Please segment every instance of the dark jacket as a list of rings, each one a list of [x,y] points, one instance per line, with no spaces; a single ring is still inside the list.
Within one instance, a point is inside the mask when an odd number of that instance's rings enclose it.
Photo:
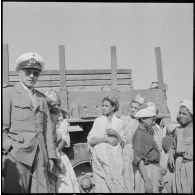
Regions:
[[[152,128],[147,129],[139,125],[133,136],[132,141],[133,148],[134,152],[133,165],[134,167],[138,167],[140,161],[143,160],[145,165],[152,164],[158,164],[160,159],[160,152],[156,143],[153,137],[153,133]]]

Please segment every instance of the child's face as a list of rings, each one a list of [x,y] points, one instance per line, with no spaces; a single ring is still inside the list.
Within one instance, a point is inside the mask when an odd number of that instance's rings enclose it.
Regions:
[[[188,124],[192,121],[192,117],[186,108],[186,107],[183,106],[181,107],[180,108],[178,115],[177,115],[179,123],[183,126],[187,125]]]
[[[145,127],[151,127],[154,121],[154,117],[149,117],[147,118],[142,118],[142,121]]]
[[[138,110],[140,106],[137,102],[132,102],[130,106],[130,115],[132,116],[136,115],[135,114]]]
[[[61,103],[59,99],[56,99],[54,100],[49,103],[50,107],[52,113],[58,113],[60,111],[61,107]]]

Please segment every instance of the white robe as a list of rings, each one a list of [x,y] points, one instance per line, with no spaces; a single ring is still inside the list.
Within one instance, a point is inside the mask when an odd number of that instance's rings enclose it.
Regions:
[[[58,173],[57,184],[56,182],[57,193],[80,193],[80,189],[74,170],[70,161],[66,154],[63,152],[58,152],[58,149],[57,151],[57,155],[60,161],[60,166],[62,170],[62,172]],[[62,119],[62,114],[60,114],[56,116],[55,115],[51,115],[52,121],[54,122],[56,134],[56,141],[58,144],[61,140],[66,141],[66,146],[69,147],[70,145],[70,137],[68,131],[69,124],[66,119]]]
[[[95,185],[95,192],[98,193],[110,193],[108,192],[115,193],[122,193],[126,192],[123,181],[123,174],[122,176],[123,170],[122,149],[119,143],[115,146],[110,145],[112,144],[106,143],[101,143],[94,146],[95,147],[90,147],[90,150],[92,154],[92,159],[93,174]],[[112,123],[108,126],[107,119],[104,115],[95,119],[93,126],[87,138],[89,142],[92,137],[100,138],[104,137],[106,128],[110,127],[117,131],[122,138],[124,135],[123,127],[122,125],[122,121],[119,119],[114,115],[113,114]]]
[[[134,175],[132,162],[133,160],[133,154],[132,141],[132,137],[139,124],[138,120],[134,119],[129,116],[124,116],[122,117],[121,117],[123,124],[125,136],[125,145],[123,149],[123,157],[124,171],[123,175],[124,177],[124,181],[125,187],[128,193],[133,193],[134,191]]]

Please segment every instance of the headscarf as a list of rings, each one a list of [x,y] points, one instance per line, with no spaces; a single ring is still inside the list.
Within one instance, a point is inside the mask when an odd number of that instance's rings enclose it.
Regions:
[[[114,97],[110,95],[105,97],[101,100],[103,101],[101,102],[108,101],[112,104],[110,105],[114,105],[115,107],[114,112],[118,111],[119,107],[119,105],[118,100]]]
[[[50,88],[50,89],[45,92],[45,95],[48,102],[51,102],[57,99],[60,100],[60,95],[54,90]]]
[[[179,107],[183,106],[186,107],[186,108],[192,116],[193,114],[193,112],[192,101],[188,100],[182,100],[181,102],[180,100],[180,104]]]
[[[152,102],[148,102],[147,104],[146,102],[147,107],[138,111],[135,115],[135,118],[140,119],[138,118],[152,117],[156,116],[156,110],[155,106]]]
[[[137,94],[133,100],[132,101],[132,102],[136,102],[141,105],[144,104],[144,98],[139,95],[141,94]]]

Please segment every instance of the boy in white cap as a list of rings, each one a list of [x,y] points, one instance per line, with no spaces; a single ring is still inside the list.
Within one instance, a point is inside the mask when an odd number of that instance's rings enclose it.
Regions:
[[[43,94],[33,88],[35,85],[43,68],[43,59],[39,54],[33,53],[25,53],[18,58],[16,62],[16,70],[19,75],[19,82],[13,87],[7,87],[3,89],[3,149],[8,152],[6,162],[5,181],[4,192],[9,193],[37,193],[48,192],[48,182],[47,169],[53,170],[55,159],[57,159],[55,147],[53,140],[52,130],[50,117],[47,103]]]
[[[132,141],[133,148],[134,152],[133,163],[135,174],[135,193],[157,193],[159,184],[158,180],[159,176],[159,168],[160,156],[160,152],[156,143],[153,136],[154,135],[154,131],[152,127],[156,114],[156,110],[155,110],[153,105],[149,105],[145,108],[140,110],[135,114],[135,119],[136,117],[139,121],[139,125],[133,136]]]

